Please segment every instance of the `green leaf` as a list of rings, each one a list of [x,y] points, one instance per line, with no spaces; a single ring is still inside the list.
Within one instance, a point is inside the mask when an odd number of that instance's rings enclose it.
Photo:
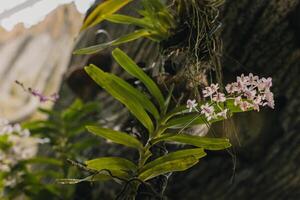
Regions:
[[[162,156],[146,164],[140,171],[141,172],[143,172],[158,165],[174,160],[180,159],[191,156],[195,156],[198,160],[199,159],[203,157],[207,155],[206,154],[203,149],[204,148],[195,148],[193,149],[189,149],[181,150],[174,152],[168,154],[164,156]]]
[[[87,126],[88,131],[94,134],[102,137],[106,139],[110,140],[115,143],[124,145],[125,146],[135,148],[139,150],[141,150],[143,149],[143,145],[134,137],[129,135],[126,133],[121,132],[110,129],[98,127],[96,126]]]
[[[167,113],[163,119],[163,122],[166,122],[173,117],[178,115],[182,115],[188,113],[189,113],[189,109],[185,106],[187,105],[182,105],[177,107],[176,107],[171,111]]]
[[[81,29],[82,30],[86,29],[95,25],[106,19],[104,18],[116,12],[123,7],[132,1],[133,0],[108,0],[98,5],[87,17]]]
[[[40,157],[36,157],[22,161],[25,164],[46,164],[51,165],[62,166],[63,164],[64,163],[60,160],[54,159],[56,158]]]
[[[196,125],[204,124],[208,123],[206,121],[201,114],[197,113],[189,113],[191,114],[182,115],[178,117],[171,119],[166,123],[165,127],[168,128],[176,129],[185,128]]]
[[[145,85],[148,90],[153,96],[157,101],[162,112],[164,109],[164,98],[160,90],[153,80],[135,63],[132,59],[121,50],[117,47],[113,52],[112,54],[115,60],[119,63],[121,67],[125,70],[131,75],[135,77],[141,81]]]
[[[94,175],[89,176],[85,178],[79,179],[57,179],[57,182],[60,184],[77,184],[83,182],[90,182],[101,181],[105,181],[114,180],[114,178],[110,176],[110,174],[106,171],[102,171]],[[112,175],[117,175],[118,173],[114,171],[113,170]],[[118,182],[120,181],[116,180],[114,181]]]
[[[137,170],[137,166],[135,164],[128,160],[123,158],[117,157],[101,157],[103,158],[99,158],[87,161],[84,163],[88,166],[86,167],[95,170],[118,170],[126,172],[134,172]]]
[[[151,101],[150,101],[148,97],[140,91],[132,86],[127,82],[120,78],[112,74],[109,76],[118,84],[126,90],[126,92],[131,93],[139,102],[143,107],[153,115],[155,119],[159,119],[160,116],[159,115],[158,111]]]
[[[168,95],[165,101],[164,105],[164,109],[163,114],[165,115],[167,111],[172,97],[174,88],[175,86],[176,85],[172,84],[170,89],[168,93]]]
[[[91,78],[99,85],[103,88],[115,98],[125,105],[132,114],[148,129],[149,133],[152,133],[154,128],[153,124],[151,119],[143,107],[136,98],[136,97],[131,94],[126,92],[126,89],[124,92],[124,87],[123,87],[118,84],[111,78],[110,77],[108,73],[106,73],[99,68],[94,65],[91,65],[85,68],[86,71]]]
[[[33,130],[43,128],[53,129],[55,130],[57,129],[56,124],[51,121],[35,120],[37,121],[34,121],[22,123],[22,128],[25,129]]]
[[[153,140],[152,143],[156,143],[162,141],[172,142],[176,142],[180,143],[187,144],[199,147],[210,150],[220,150],[225,149],[231,147],[231,145],[228,139],[224,138],[210,138],[197,136],[185,134],[165,134],[160,137]]]
[[[112,14],[114,15],[107,16],[105,19],[109,21],[114,23],[127,24],[129,25],[130,24],[138,26],[144,28],[151,28],[151,24],[148,23],[150,22],[144,19],[138,18],[137,18],[120,14]]]
[[[168,161],[164,163],[157,165],[143,172],[139,175],[139,178],[144,181],[146,181],[157,176],[167,173],[172,172],[178,171],[182,171],[186,170],[191,167],[198,163],[198,158],[197,158],[194,156],[188,156],[190,157],[186,157],[179,159]]]
[[[111,46],[117,46],[124,43],[130,42],[134,40],[138,39],[142,37],[146,37],[150,35],[151,35],[147,30],[141,29],[142,30],[137,30],[133,32],[126,35],[120,37],[112,41],[96,45],[80,49],[74,51],[73,53],[76,54],[94,54],[103,50]]]

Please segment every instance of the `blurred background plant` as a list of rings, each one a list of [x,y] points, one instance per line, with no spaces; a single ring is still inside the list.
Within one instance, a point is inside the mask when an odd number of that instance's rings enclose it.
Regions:
[[[22,198],[37,199],[74,199],[75,187],[64,188],[60,187],[56,184],[56,178],[79,176],[80,172],[73,167],[67,164],[67,159],[71,159],[80,161],[85,160],[85,156],[96,150],[100,143],[96,138],[90,137],[86,137],[85,130],[85,125],[95,125],[97,115],[100,111],[100,104],[95,102],[85,103],[77,99],[67,108],[61,111],[39,109],[48,116],[45,120],[35,120],[23,123],[21,128],[20,124],[11,125],[3,119],[1,123],[1,144],[1,149],[0,153],[1,159],[1,177],[3,178],[1,183],[3,190],[1,198],[14,199],[18,197]]]

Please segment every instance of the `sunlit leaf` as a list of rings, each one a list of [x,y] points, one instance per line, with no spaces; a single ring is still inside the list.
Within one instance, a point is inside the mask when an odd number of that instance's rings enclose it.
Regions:
[[[145,85],[148,90],[153,96],[157,101],[162,111],[164,108],[164,99],[162,94],[160,90],[154,81],[137,65],[128,55],[118,48],[116,48],[112,53],[115,60],[119,63],[121,67],[125,70],[131,75],[135,77],[141,81]]]
[[[63,162],[60,160],[54,158],[42,157],[36,157],[22,161],[25,164],[48,164],[52,165],[61,166],[63,165]]]
[[[148,23],[150,22],[144,19],[146,18],[137,18],[125,15],[119,14],[112,14],[114,15],[107,16],[105,19],[109,21],[114,23],[127,24],[129,25],[130,24],[138,26],[144,28],[153,28],[150,26],[152,25]]]
[[[134,172],[137,170],[137,166],[135,164],[128,160],[123,158],[117,157],[103,157],[99,158],[87,161],[84,163],[88,166],[86,167],[95,170],[104,170],[102,169],[109,170],[118,170],[126,172]]]
[[[175,129],[186,128],[195,125],[206,124],[207,122],[203,116],[204,115],[202,115],[198,113],[189,113],[191,114],[182,115],[169,120],[166,124],[165,126],[168,128]]]
[[[121,132],[110,129],[98,127],[99,126],[87,126],[88,131],[98,136],[100,136],[113,142],[118,144],[122,144],[122,145],[138,149],[139,150],[141,150],[143,147],[139,140],[138,140],[134,137],[126,133]]]
[[[175,142],[192,145],[195,146],[210,150],[220,150],[225,149],[231,147],[231,145],[228,139],[224,138],[210,138],[197,136],[193,135],[183,134],[165,134],[160,137],[153,140],[152,142],[155,143],[162,141],[171,142]]]
[[[57,182],[60,184],[77,184],[83,182],[88,182],[105,181],[114,180],[119,183],[120,183],[120,180],[112,177],[107,171],[100,171],[100,172],[94,175],[89,176],[85,178],[79,179],[57,179]],[[114,176],[118,176],[118,172],[112,170],[111,173]],[[125,177],[120,177],[123,178]]]
[[[103,50],[111,46],[117,46],[124,43],[130,42],[132,41],[140,38],[149,36],[150,34],[147,30],[141,29],[120,37],[112,41],[96,45],[80,49],[74,51],[73,53],[76,54],[94,54]]]
[[[176,85],[172,84],[170,89],[168,93],[168,95],[165,101],[164,106],[163,114],[165,115],[167,111],[172,97],[174,88],[175,86]]]
[[[158,111],[151,101],[150,101],[148,97],[140,91],[132,86],[127,82],[117,76],[110,74],[109,77],[113,79],[116,83],[117,84],[118,84],[126,90],[127,92],[132,94],[146,110],[150,112],[156,119],[159,119],[159,115]]]
[[[100,4],[89,14],[85,20],[81,30],[91,27],[99,23],[104,20],[104,18],[116,12],[126,5],[132,1],[133,0],[107,0]]]
[[[206,154],[203,149],[204,148],[195,148],[193,149],[189,149],[181,150],[174,152],[168,154],[164,156],[162,156],[146,164],[140,171],[141,172],[143,172],[158,165],[160,165],[166,162],[174,160],[180,159],[191,156],[194,156],[199,159],[205,156]]]
[[[179,159],[168,161],[161,164],[155,166],[143,172],[139,175],[139,178],[144,181],[146,181],[157,176],[171,172],[180,171],[184,171],[198,163],[198,158],[194,156],[188,156],[190,157],[186,157]]]
[[[85,68],[86,71],[91,78],[99,85],[103,88],[115,98],[125,105],[132,114],[148,129],[149,133],[152,133],[154,128],[153,124],[151,119],[140,103],[136,98],[136,97],[131,94],[124,91],[124,88],[117,84],[114,83],[117,83],[110,78],[109,79],[108,73],[106,73],[99,68],[93,65],[91,65]]]

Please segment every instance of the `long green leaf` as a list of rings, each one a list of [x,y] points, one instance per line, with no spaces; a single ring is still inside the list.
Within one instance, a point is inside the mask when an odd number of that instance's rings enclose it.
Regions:
[[[92,175],[85,178],[79,179],[74,179],[70,178],[66,179],[57,179],[57,182],[60,184],[77,184],[83,182],[88,182],[101,181],[105,181],[113,179],[108,175],[104,174],[98,174],[96,175]]]
[[[54,159],[56,158],[40,157],[36,157],[22,161],[25,164],[46,164],[51,165],[62,166],[63,164],[64,163],[60,160]]]
[[[98,136],[100,136],[106,139],[110,140],[115,143],[134,148],[140,150],[144,147],[143,146],[137,139],[132,136],[131,136],[126,133],[121,132],[110,129],[98,127],[99,126],[87,126],[88,131]]]
[[[186,127],[189,127],[195,125],[206,124],[206,122],[203,116],[204,115],[202,115],[198,113],[192,113],[190,114],[184,115],[171,119],[167,122],[165,126],[168,128],[174,129],[178,129]]]
[[[191,156],[194,156],[199,159],[205,156],[206,156],[206,154],[203,149],[204,148],[195,148],[193,149],[189,149],[181,150],[174,152],[168,154],[164,156],[162,156],[150,162],[143,167],[140,171],[141,172],[143,172],[158,165],[174,160],[180,159]]]
[[[118,84],[126,90],[126,92],[130,93],[138,100],[141,105],[155,117],[155,119],[159,119],[160,116],[159,115],[158,111],[151,101],[150,101],[148,97],[140,91],[132,86],[127,82],[117,76],[110,74],[110,78],[111,78]]]
[[[166,162],[155,166],[143,172],[139,175],[139,178],[144,181],[146,181],[157,176],[167,173],[172,172],[178,171],[182,171],[186,170],[191,167],[198,163],[198,158],[197,158],[194,156],[188,156],[190,157],[185,157],[180,159],[169,161]]]
[[[91,65],[85,68],[86,71],[91,78],[98,84],[114,97],[126,106],[131,113],[148,129],[149,133],[152,133],[154,128],[153,124],[151,119],[143,107],[136,98],[136,97],[131,94],[126,92],[123,87],[121,87],[107,75],[109,73],[106,73],[99,68],[94,65]]]
[[[80,49],[74,51],[73,53],[76,54],[94,54],[103,50],[111,46],[117,46],[124,43],[130,42],[134,40],[138,39],[142,37],[146,37],[152,35],[147,30],[141,29],[120,37],[112,41],[96,45]]]
[[[154,144],[161,141],[174,142],[175,142],[192,145],[195,146],[210,150],[220,150],[225,149],[231,147],[231,145],[228,139],[224,138],[209,138],[191,135],[185,134],[165,134],[160,137],[155,139],[152,141]]]
[[[82,30],[86,29],[95,25],[106,19],[104,18],[116,12],[123,7],[132,1],[133,0],[108,0],[98,5],[87,17],[81,29]]]
[[[95,170],[118,170],[126,172],[134,172],[137,170],[137,166],[135,164],[128,160],[123,158],[117,157],[101,157],[103,158],[99,158],[87,161],[84,163],[88,166],[86,167]]]
[[[164,98],[160,90],[153,80],[131,59],[128,55],[118,48],[116,48],[113,52],[112,54],[115,60],[119,63],[122,68],[128,72],[128,73],[137,78],[142,82],[157,101],[162,112],[164,109]]]
[[[60,184],[77,184],[83,182],[89,182],[102,181],[106,181],[113,180],[117,182],[118,183],[120,183],[120,180],[112,177],[111,176],[108,172],[109,171],[102,171],[98,173],[94,175],[93,175],[80,179],[70,179],[72,178],[64,179],[59,179],[56,181]],[[114,176],[126,179],[126,178],[130,177],[126,173],[124,177],[124,172],[120,172],[116,170],[110,170],[110,173]]]
[[[144,28],[148,28],[146,29],[153,28],[150,26],[152,25],[148,23],[150,22],[146,20],[141,18],[137,18],[125,15],[119,14],[112,14],[114,15],[107,16],[105,19],[111,22],[123,24],[130,24],[138,26]]]

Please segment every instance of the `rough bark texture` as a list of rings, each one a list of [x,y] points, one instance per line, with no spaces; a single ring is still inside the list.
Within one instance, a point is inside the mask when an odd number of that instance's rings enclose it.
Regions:
[[[242,0],[238,1],[228,0],[225,4],[221,18],[223,25],[222,37],[224,42],[223,69],[225,81],[233,81],[234,76],[244,73],[252,72],[261,76],[273,76],[273,88],[276,98],[276,110],[265,110],[259,113],[254,112],[236,115],[234,119],[236,135],[231,137],[235,147],[228,152],[208,152],[208,156],[196,166],[186,172],[173,174],[167,188],[166,195],[168,199],[184,199],[188,200],[207,199],[211,200],[220,199],[269,199],[274,200],[279,199],[300,199],[300,153],[299,149],[300,141],[300,95],[299,91],[300,59],[300,4],[298,0]],[[137,61],[149,61],[148,56],[152,57],[156,50],[149,42],[141,40],[137,42],[125,45],[123,49]],[[91,57],[80,57],[72,59],[70,71],[72,71],[69,81],[75,90],[82,85],[86,84],[86,79],[82,79],[82,72],[77,77],[75,72],[88,62]],[[101,27],[109,30],[113,37],[129,30],[113,27],[104,23]],[[91,97],[98,89],[90,85],[89,87],[84,87],[81,91],[89,92],[83,96]],[[87,41],[82,40],[81,45],[86,46],[99,40],[93,36],[92,30]],[[105,109],[114,108],[110,100],[104,95],[102,99]],[[106,57],[98,62],[94,60],[95,64],[100,64],[112,58],[104,52],[100,54]],[[217,132],[223,132],[224,129],[217,125],[215,128]],[[237,137],[240,145],[233,140]],[[104,150],[103,155],[107,155],[108,151]],[[109,194],[102,199],[109,199]],[[116,107],[114,111],[108,113],[116,113]],[[229,129],[230,133],[234,129]]]
[[[73,46],[74,39],[78,32],[81,24],[81,15],[76,9],[74,4],[60,6],[50,13],[45,20],[29,29],[25,29],[22,23],[15,27],[12,31],[8,32],[0,29],[0,116],[14,122],[23,120],[31,117],[35,118],[40,117],[36,112],[37,108],[41,106],[45,108],[51,108],[53,104],[49,102],[40,106],[38,99],[27,94],[24,91],[20,86],[14,83],[16,79],[21,82],[27,87],[31,87],[40,91],[46,95],[50,95],[57,92],[61,84],[63,75],[67,68]],[[73,20],[78,18],[78,21]]]
[[[273,87],[277,104],[275,110],[268,110],[258,113],[241,114],[236,116],[234,120],[237,128],[237,136],[240,142],[241,146],[236,145],[234,154],[236,158],[236,164],[234,158],[227,153],[212,153],[198,165],[187,172],[175,174],[169,184],[167,196],[171,199],[185,199],[189,200],[202,199],[300,199],[300,170],[299,166],[300,160],[300,153],[299,149],[300,141],[300,109],[299,93],[300,57],[300,19],[300,5],[298,0],[272,0],[268,1],[254,0],[243,0],[241,1],[227,1],[222,15],[224,48],[223,65],[225,79],[232,81],[235,76],[241,73],[253,72],[260,75],[273,77]]]

